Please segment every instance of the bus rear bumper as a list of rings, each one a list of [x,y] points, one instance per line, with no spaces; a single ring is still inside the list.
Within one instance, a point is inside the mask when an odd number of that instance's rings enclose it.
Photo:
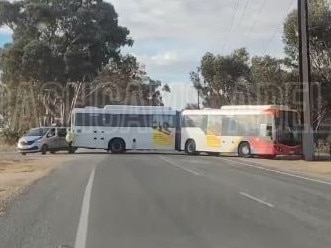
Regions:
[[[274,147],[275,155],[302,155],[302,148],[299,144],[299,146],[289,146],[281,144],[275,144]]]

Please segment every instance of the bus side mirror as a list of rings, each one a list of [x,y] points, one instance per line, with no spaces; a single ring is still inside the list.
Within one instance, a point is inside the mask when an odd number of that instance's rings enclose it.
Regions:
[[[272,137],[272,126],[270,125],[268,125],[267,128],[266,136],[269,137],[273,138]]]
[[[272,139],[272,125],[262,124],[260,126],[260,136],[263,137],[271,137]]]

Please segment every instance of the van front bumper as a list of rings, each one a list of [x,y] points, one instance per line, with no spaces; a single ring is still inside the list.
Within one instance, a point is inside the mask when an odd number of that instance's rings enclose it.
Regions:
[[[36,152],[40,151],[40,150],[39,146],[35,144],[29,145],[23,145],[19,144],[17,147],[17,150],[20,152],[29,153]]]

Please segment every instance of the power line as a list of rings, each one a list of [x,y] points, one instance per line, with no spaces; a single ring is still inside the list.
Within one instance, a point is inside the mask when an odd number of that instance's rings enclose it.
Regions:
[[[280,22],[277,26],[273,34],[267,43],[267,45],[265,47],[263,54],[265,54],[267,50],[275,38],[277,34],[281,28],[283,24],[284,20],[287,16],[292,8],[296,2],[296,0],[292,0],[289,5],[287,9],[285,14]]]
[[[250,29],[246,37],[246,39],[249,39],[250,36],[257,23],[259,15],[261,14],[267,2],[267,0],[263,0],[263,1],[256,15],[255,16],[253,24]]]
[[[237,0],[235,6],[234,11],[230,25],[228,30],[228,34],[229,34],[231,33],[234,23],[236,16],[238,12],[238,8],[239,6],[240,0]],[[224,51],[228,42],[229,38],[229,35],[228,35],[226,41],[223,46],[222,51],[223,54],[224,52]]]
[[[238,12],[238,8],[239,6],[240,0],[237,0],[235,7],[234,13],[232,17],[231,23],[229,27],[228,32],[229,33],[231,32],[233,27],[235,18]]]
[[[246,13],[248,6],[250,2],[250,0],[246,0],[244,7],[239,19],[238,24],[238,26],[240,22],[241,24],[241,21]]]

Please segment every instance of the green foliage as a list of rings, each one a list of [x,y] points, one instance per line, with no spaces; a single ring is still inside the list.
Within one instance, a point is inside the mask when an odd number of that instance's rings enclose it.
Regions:
[[[16,144],[19,139],[20,138],[26,133],[27,129],[16,129],[4,128],[0,134],[0,137],[3,142],[8,145],[12,145]]]
[[[238,82],[248,77],[249,73],[249,55],[245,48],[241,48],[234,51],[231,55],[225,56],[206,53],[202,58],[200,67],[195,72],[191,72],[190,76],[194,86],[200,92],[204,99],[204,105],[210,107],[218,107],[227,104],[231,104],[233,99],[233,95],[240,90]]]
[[[118,17],[112,5],[103,1],[45,0],[30,0],[11,3],[4,1],[0,3],[0,26],[6,25],[13,29],[13,43],[2,51],[1,57],[7,59],[1,65],[6,80],[11,74],[6,71],[14,71],[26,80],[62,82],[75,81],[83,81],[87,74],[92,82],[98,71],[112,59],[119,59],[120,47],[126,45],[132,45],[132,40],[128,37],[129,31],[125,28],[118,25]]]
[[[21,107],[15,105],[20,97],[12,92],[20,89],[21,83],[36,85],[43,91],[38,92],[35,100],[39,108],[39,103],[43,103],[45,107],[40,109],[44,114],[38,112],[38,120],[32,123],[40,122],[45,119],[61,118],[66,123],[71,109],[74,105],[75,95],[80,93],[76,90],[81,83],[93,83],[101,70],[109,64],[121,63],[120,48],[127,45],[131,46],[134,42],[129,36],[129,29],[118,25],[118,16],[112,4],[101,0],[86,0],[82,1],[70,0],[26,0],[24,1],[0,1],[0,26],[7,26],[13,30],[13,42],[0,49],[0,70],[2,71],[1,80],[11,92],[6,98],[8,102],[6,112],[7,117],[11,115],[13,111]]]
[[[92,84],[93,91],[97,97],[93,97],[85,100],[90,100],[90,102],[82,104],[83,105],[97,106],[122,104],[135,105],[144,105],[163,106],[161,91],[170,92],[170,88],[167,84],[163,85],[160,81],[151,79],[147,74],[143,67],[139,63],[136,58],[130,55],[122,56],[118,61],[111,63],[103,68],[96,79]]]
[[[329,1],[325,0],[315,0],[313,1],[309,1],[309,33],[310,37],[309,41],[312,77],[312,82],[318,82],[318,87],[314,87],[313,97],[314,101],[314,107],[313,111],[314,123],[316,129],[319,125],[326,117],[331,115],[331,33],[331,6]],[[286,58],[285,60],[288,67],[294,74],[298,75],[298,63],[299,59],[298,40],[298,31],[297,12],[296,10],[289,14],[284,24],[284,31],[283,38],[285,46]]]

